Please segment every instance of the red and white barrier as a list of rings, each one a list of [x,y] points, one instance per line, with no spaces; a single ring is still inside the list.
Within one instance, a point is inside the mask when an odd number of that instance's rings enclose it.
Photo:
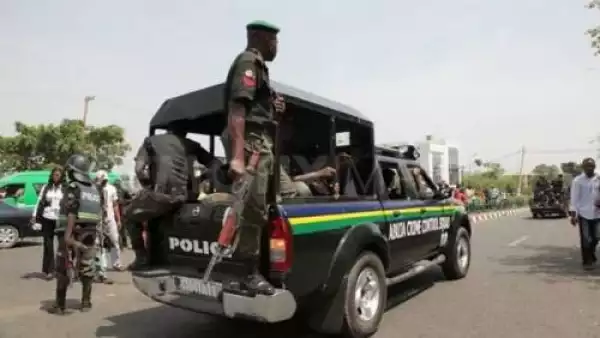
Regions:
[[[521,208],[519,209],[514,209],[504,210],[485,212],[474,214],[470,214],[469,216],[472,224],[478,223],[483,221],[492,220],[507,216],[513,216],[527,211],[527,208]]]

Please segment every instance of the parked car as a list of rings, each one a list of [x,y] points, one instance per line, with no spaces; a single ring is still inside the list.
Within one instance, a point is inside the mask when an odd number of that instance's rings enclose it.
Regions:
[[[41,230],[34,230],[30,224],[32,214],[31,210],[20,208],[1,202],[0,203],[0,249],[6,249],[14,247],[21,239],[28,237],[37,237],[41,236]]]

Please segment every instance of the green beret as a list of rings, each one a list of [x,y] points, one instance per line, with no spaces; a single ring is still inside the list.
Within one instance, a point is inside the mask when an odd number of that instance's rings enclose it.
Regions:
[[[249,30],[257,30],[264,31],[276,34],[280,31],[279,27],[276,26],[266,21],[260,20],[256,20],[258,21],[253,21],[246,25],[246,29]]]

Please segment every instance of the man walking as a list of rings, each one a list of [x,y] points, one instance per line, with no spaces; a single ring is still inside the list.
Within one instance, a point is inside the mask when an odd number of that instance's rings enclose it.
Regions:
[[[582,263],[585,270],[591,270],[597,260],[595,252],[598,241],[598,236],[597,229],[600,219],[600,214],[599,209],[596,205],[599,196],[600,182],[595,172],[596,167],[595,162],[592,158],[585,158],[581,165],[583,172],[574,179],[571,186],[571,224],[579,227],[581,253],[582,257]]]
[[[113,185],[108,182],[108,175],[106,171],[100,170],[96,174],[96,178],[101,198],[103,211],[102,226],[103,234],[111,241],[111,252],[113,267],[116,271],[120,271],[125,270],[121,264],[121,253],[119,235],[119,229],[121,226],[120,212],[119,210],[117,190]]]

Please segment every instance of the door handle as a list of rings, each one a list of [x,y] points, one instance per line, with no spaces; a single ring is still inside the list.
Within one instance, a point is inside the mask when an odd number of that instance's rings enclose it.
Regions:
[[[423,208],[419,211],[422,213],[426,213],[427,211],[427,209],[425,208]]]

